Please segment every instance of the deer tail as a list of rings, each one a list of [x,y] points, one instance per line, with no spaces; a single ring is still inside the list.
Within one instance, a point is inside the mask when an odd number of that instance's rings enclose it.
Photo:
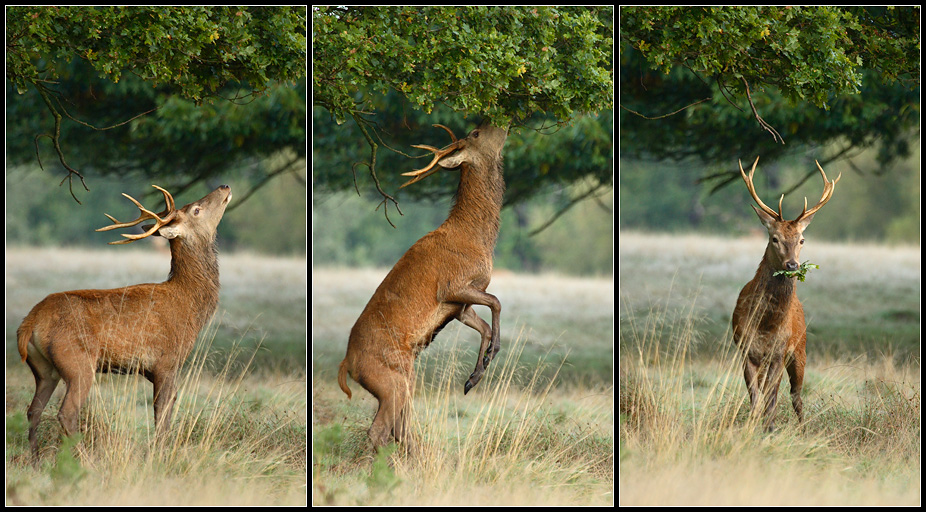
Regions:
[[[347,385],[347,381],[346,380],[348,372],[347,357],[340,363],[338,375],[338,383],[342,391],[351,399],[352,395],[350,390]],[[20,342],[20,346],[22,347],[22,342]]]
[[[34,323],[31,315],[29,314],[17,330],[18,348],[20,354],[23,362],[26,362],[28,353],[27,348],[29,341],[33,335],[34,327]]]

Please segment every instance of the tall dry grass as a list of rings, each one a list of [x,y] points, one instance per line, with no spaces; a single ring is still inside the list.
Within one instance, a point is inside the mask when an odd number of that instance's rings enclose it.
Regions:
[[[728,331],[711,341],[720,347],[712,357],[692,356],[693,347],[704,340],[702,302],[714,303],[709,291],[707,300],[699,296],[700,285],[677,285],[675,279],[685,280],[686,268],[662,275],[645,292],[650,298],[642,302],[635,288],[622,289],[619,368],[620,432],[619,502],[623,505],[906,505],[920,502],[920,387],[919,366],[899,366],[889,351],[876,358],[863,355],[810,361],[804,387],[805,426],[798,426],[785,389],[779,391],[777,431],[770,435],[762,431],[760,417],[751,414],[740,358]],[[683,252],[706,250],[703,241],[666,248],[657,259],[640,256],[641,273],[658,272],[644,263],[684,259]],[[716,271],[711,264],[686,254],[690,266],[704,271],[699,276]],[[649,310],[639,307],[649,302]]]
[[[523,330],[493,361],[481,383],[464,397],[461,376],[471,370],[471,362],[458,359],[463,350],[423,351],[417,364],[422,367],[434,363],[439,370],[419,377],[408,422],[416,448],[408,454],[399,449],[375,456],[365,434],[372,416],[372,410],[350,415],[347,433],[336,427],[338,434],[320,433],[316,443],[316,504],[413,505],[437,506],[460,505],[540,505],[613,504],[613,414],[610,407],[610,393],[587,389],[557,389],[556,376],[565,359],[553,360],[546,358],[539,364],[521,359],[528,339]],[[552,378],[545,378],[545,366],[553,366]],[[441,354],[450,354],[439,361],[428,360]],[[368,399],[364,390],[356,398]],[[460,344],[458,338],[443,343]]]

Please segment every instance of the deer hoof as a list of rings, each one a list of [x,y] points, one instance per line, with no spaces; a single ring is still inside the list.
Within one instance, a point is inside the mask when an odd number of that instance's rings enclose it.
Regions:
[[[468,394],[468,393],[472,388],[474,385],[471,381],[467,381],[464,386],[464,394]]]

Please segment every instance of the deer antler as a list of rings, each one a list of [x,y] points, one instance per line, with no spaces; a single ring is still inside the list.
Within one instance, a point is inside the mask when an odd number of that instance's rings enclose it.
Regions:
[[[151,236],[159,229],[174,219],[178,213],[175,207],[174,200],[168,191],[153,184],[152,186],[164,194],[166,208],[163,212],[156,214],[146,209],[137,201],[126,193],[122,194],[136,205],[141,212],[140,216],[135,220],[130,222],[121,223],[113,217],[104,213],[114,224],[95,230],[98,232],[134,226],[146,220],[150,219],[155,221],[155,225],[149,228],[145,233],[139,235],[125,234],[121,235],[127,239],[108,243],[112,245],[119,244],[125,244]]]
[[[462,141],[459,141],[448,127],[438,124],[434,124],[433,126],[441,128],[447,131],[450,135],[453,141],[451,144],[442,149],[438,149],[427,145],[413,145],[412,147],[423,149],[433,152],[435,156],[429,165],[425,168],[401,174],[404,176],[415,176],[414,178],[399,187],[401,189],[422,179],[437,171],[436,166],[439,160],[459,149],[462,145]]]
[[[806,217],[814,214],[828,202],[832,196],[835,189],[835,185],[841,177],[841,172],[834,181],[828,181],[824,171],[817,160],[814,160],[822,176],[824,183],[824,190],[821,198],[817,205],[816,205],[809,210],[807,210],[807,201],[805,196],[804,211],[794,220],[800,220]]]
[[[742,166],[741,160],[739,160],[739,164],[742,176],[751,195],[760,208],[766,213],[780,221],[783,220],[781,212],[781,206],[783,198],[783,194],[779,201],[779,210],[777,213],[769,207],[763,203],[757,194],[753,182],[753,175],[760,157],[758,155],[748,176],[746,174]]]

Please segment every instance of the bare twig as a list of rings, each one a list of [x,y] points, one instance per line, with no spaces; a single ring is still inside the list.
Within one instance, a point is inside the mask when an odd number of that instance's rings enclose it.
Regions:
[[[371,154],[369,162],[358,162],[352,168],[352,172],[357,165],[365,165],[370,169],[370,173],[377,190],[384,199],[377,205],[376,210],[378,210],[380,206],[384,206],[384,214],[388,223],[394,228],[396,227],[391,221],[388,216],[388,201],[392,201],[400,215],[403,215],[396,200],[382,189],[375,170],[376,164],[376,157],[378,145],[373,140],[366,129],[365,125],[366,121],[361,118],[356,112],[351,114],[367,141],[371,149]],[[355,188],[356,186],[356,177],[355,179]]]
[[[38,150],[38,139],[43,136],[50,138],[57,153],[61,164],[68,170],[68,173],[58,186],[62,185],[66,179],[69,183],[69,189],[72,196],[78,204],[82,204],[77,198],[73,191],[73,184],[72,179],[74,175],[78,176],[85,190],[89,191],[83,176],[76,170],[67,164],[60,146],[60,132],[62,116],[53,105],[48,95],[49,90],[43,85],[34,81],[33,84],[55,119],[54,135],[45,133],[37,135],[34,139],[35,148],[40,167],[44,170]]]
[[[620,109],[621,108],[638,116],[648,120],[652,120],[659,119],[671,116],[680,112],[688,108],[703,102],[712,99],[709,97],[696,102],[686,106],[674,112],[667,114],[659,116],[653,117],[649,117],[639,113],[635,111],[620,105]]]
[[[541,232],[550,226],[561,216],[578,203],[593,195],[596,200],[601,195],[595,195],[595,193],[607,185],[600,183],[587,191],[574,198],[571,198],[569,203],[558,211],[549,219],[539,227],[529,232],[528,236],[533,236]]]
[[[742,112],[746,112],[732,101],[731,97],[728,97],[728,94],[733,95],[727,90],[727,86],[722,82],[719,74],[716,79],[717,84],[719,89],[724,97],[728,102],[731,105]]]
[[[785,143],[780,134],[759,115],[752,99],[748,83],[745,78],[741,78],[744,84],[748,100],[754,115],[759,124],[773,135],[773,139],[777,142],[780,141],[784,145]]]

